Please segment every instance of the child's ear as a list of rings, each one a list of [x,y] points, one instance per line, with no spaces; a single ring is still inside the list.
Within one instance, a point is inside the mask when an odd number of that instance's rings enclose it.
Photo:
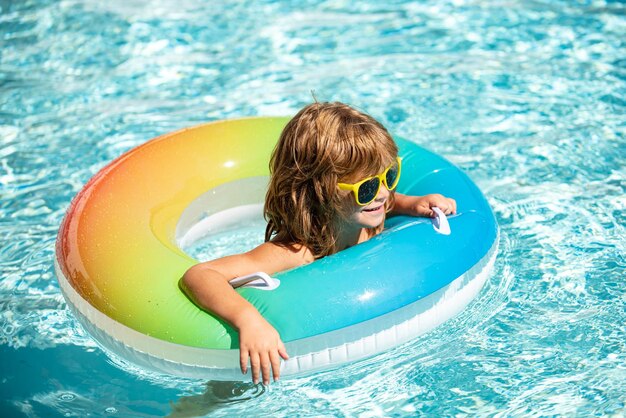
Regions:
[[[391,191],[390,192],[389,197],[387,201],[385,203],[385,207],[386,213],[387,213],[393,210],[395,203],[395,189]]]

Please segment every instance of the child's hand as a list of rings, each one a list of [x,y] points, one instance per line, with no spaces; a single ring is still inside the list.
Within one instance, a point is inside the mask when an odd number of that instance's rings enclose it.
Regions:
[[[456,212],[456,201],[439,194],[430,194],[425,196],[417,197],[414,207],[416,212],[419,216],[434,217],[435,214],[432,208],[437,207],[443,211],[446,215],[455,214]]]
[[[270,384],[270,367],[271,369],[274,381],[278,381],[280,373],[280,358],[286,360],[289,358],[284,345],[278,333],[259,313],[255,311],[250,314],[243,325],[239,327],[240,363],[241,370],[244,375],[247,371],[249,358],[252,371],[252,379],[254,384],[259,383],[259,376],[261,373],[264,385]]]
[[[415,216],[434,217],[435,214],[432,208],[437,207],[441,209],[446,215],[455,214],[456,212],[456,202],[453,198],[448,198],[440,194],[432,194],[421,196],[409,196],[396,194],[397,205],[403,209],[399,212]]]

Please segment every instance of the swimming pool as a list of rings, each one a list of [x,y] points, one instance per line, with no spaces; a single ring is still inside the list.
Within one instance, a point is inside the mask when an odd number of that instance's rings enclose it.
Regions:
[[[502,1],[358,2],[320,1],[210,5],[188,0],[172,5],[141,1],[42,1],[0,2],[0,232],[0,294],[1,416],[228,416],[251,415],[271,416],[536,415],[624,415],[626,398],[626,138],[626,7],[619,1]],[[338,370],[282,382],[266,389],[248,384],[216,384],[155,375],[111,362],[72,318],[59,291],[52,264],[57,228],[72,197],[99,168],[119,154],[156,135],[210,120],[241,116],[290,114],[311,100],[311,89],[320,100],[340,100],[362,108],[381,120],[393,133],[418,142],[461,166],[483,190],[495,211],[501,228],[501,248],[492,277],[474,303],[456,318],[421,338],[381,355]],[[238,230],[238,239],[221,236],[187,250],[198,255],[209,248],[224,251],[257,241],[259,224]]]

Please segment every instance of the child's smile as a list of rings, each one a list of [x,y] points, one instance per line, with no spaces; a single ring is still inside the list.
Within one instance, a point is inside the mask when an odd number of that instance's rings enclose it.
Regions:
[[[375,200],[365,206],[358,206],[355,204],[353,213],[350,220],[362,228],[376,228],[385,220],[385,204],[391,194],[384,186],[380,188]]]
[[[374,207],[375,208],[363,209],[362,212],[372,213],[375,213],[382,212],[384,208],[384,203],[379,205]]]

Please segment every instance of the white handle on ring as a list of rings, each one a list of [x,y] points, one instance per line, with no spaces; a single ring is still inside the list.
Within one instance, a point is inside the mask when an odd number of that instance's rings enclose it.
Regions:
[[[450,235],[451,231],[448,220],[446,216],[440,208],[436,207],[431,208],[435,212],[435,216],[432,220],[434,230],[439,233],[445,235]]]
[[[258,272],[232,279],[228,282],[235,288],[244,287],[250,287],[261,290],[273,290],[277,288],[280,284],[280,280],[270,277],[267,273],[263,272]]]

